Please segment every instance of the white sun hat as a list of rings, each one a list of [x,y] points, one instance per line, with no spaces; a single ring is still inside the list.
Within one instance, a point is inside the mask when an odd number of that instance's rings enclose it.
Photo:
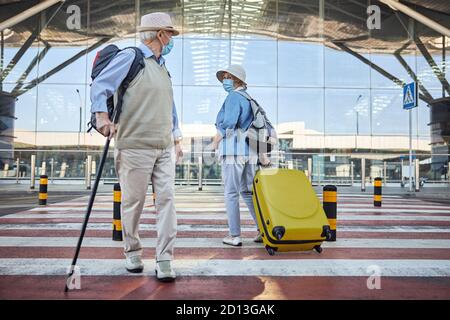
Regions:
[[[231,74],[240,80],[246,85],[246,81],[245,83],[246,77],[246,73],[243,67],[239,65],[234,65],[236,64],[232,65],[228,66],[230,67],[223,69],[219,69],[221,70],[217,71],[216,76],[219,81],[222,82],[224,72],[227,72]]]
[[[154,13],[146,14],[141,17],[141,21],[140,26],[136,27],[138,32],[151,31],[155,31],[164,30],[173,32],[174,37],[175,36],[179,35],[179,31],[174,28],[170,15],[166,13],[160,12],[156,12]]]

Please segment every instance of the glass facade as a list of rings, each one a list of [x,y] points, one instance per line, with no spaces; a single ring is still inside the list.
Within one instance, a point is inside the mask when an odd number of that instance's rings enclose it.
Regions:
[[[409,146],[408,114],[402,107],[402,90],[394,81],[376,70],[375,65],[393,77],[407,83],[416,75],[431,98],[436,99],[446,94],[432,67],[414,45],[410,45],[399,56],[408,64],[408,71],[394,53],[409,41],[407,32],[392,32],[392,40],[388,31],[382,40],[366,26],[368,1],[320,0],[296,1],[268,0],[250,0],[106,1],[66,1],[49,23],[44,22],[55,12],[56,6],[19,24],[3,36],[2,69],[11,68],[6,77],[2,77],[2,91],[16,95],[14,130],[14,151],[38,149],[63,149],[71,152],[97,150],[103,145],[103,138],[97,133],[85,133],[90,115],[90,71],[96,52],[112,42],[122,47],[139,45],[139,36],[135,31],[141,15],[155,11],[169,12],[182,34],[175,38],[174,50],[167,57],[167,65],[172,77],[175,101],[183,137],[184,150],[193,151],[192,141],[200,136],[209,139],[215,134],[214,121],[226,95],[215,75],[217,70],[232,63],[243,65],[247,72],[248,91],[266,110],[281,138],[281,148],[292,162],[300,161],[302,169],[307,167],[306,160],[295,153],[315,153],[328,159],[328,153],[366,153],[369,158],[371,154],[405,154]],[[432,152],[430,142],[430,114],[426,102],[420,100],[419,107],[412,110],[412,128],[415,153],[428,155]],[[442,46],[423,43],[448,80],[450,50],[442,51]],[[27,37],[42,28],[17,63],[14,58],[26,43],[13,33],[19,32]],[[79,26],[73,30],[70,23],[74,13],[72,5],[80,12]],[[352,157],[348,157],[333,174],[347,170]],[[345,43],[356,55],[337,47],[336,39],[342,42],[345,37]],[[424,35],[428,37],[429,30],[422,29]]]

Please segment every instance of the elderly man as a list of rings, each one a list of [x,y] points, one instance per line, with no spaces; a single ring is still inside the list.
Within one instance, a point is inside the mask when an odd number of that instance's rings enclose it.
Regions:
[[[139,223],[150,178],[157,198],[155,204],[157,215],[156,276],[159,281],[172,281],[177,277],[171,265],[177,228],[174,198],[175,154],[177,161],[182,155],[180,143],[181,138],[173,96],[172,84],[163,56],[169,53],[173,45],[172,37],[180,33],[173,27],[170,15],[163,13],[152,13],[143,16],[139,28],[141,42],[139,49],[143,52],[145,66],[131,83],[124,95],[122,111],[117,129],[108,117],[106,101],[118,88],[128,72],[135,56],[134,49],[126,49],[118,53],[110,63],[93,81],[91,89],[91,111],[96,114],[97,128],[106,136],[115,137],[115,148],[114,153],[116,170],[122,191],[122,229],[125,245],[126,268],[129,272],[138,273],[142,272],[144,267],[142,260],[142,247],[139,236]]]

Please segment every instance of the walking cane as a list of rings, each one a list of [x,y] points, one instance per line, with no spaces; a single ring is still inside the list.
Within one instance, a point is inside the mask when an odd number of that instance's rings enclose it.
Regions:
[[[91,213],[97,190],[101,177],[103,169],[107,156],[110,143],[110,138],[108,137],[105,144],[102,157],[100,163],[99,167],[89,201],[87,209],[82,227],[81,233],[79,237],[76,249],[75,254],[73,258],[69,273],[66,280],[65,288],[64,292],[68,292],[69,289],[68,286],[69,281],[71,280],[74,273],[77,260],[87,226],[89,218]],[[119,108],[116,108],[113,117],[113,123],[117,125],[119,113]]]

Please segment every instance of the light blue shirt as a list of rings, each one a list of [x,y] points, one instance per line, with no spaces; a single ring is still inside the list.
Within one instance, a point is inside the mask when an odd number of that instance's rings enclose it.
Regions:
[[[246,141],[246,132],[250,126],[253,120],[253,112],[249,101],[236,91],[231,91],[226,98],[217,116],[215,125],[217,129],[217,131],[223,138],[219,147],[219,155],[249,155],[249,147]],[[245,88],[241,90],[245,92]]]
[[[107,99],[114,94],[128,73],[135,57],[135,51],[132,49],[126,49],[119,52],[101,72],[94,80],[91,86],[90,96],[91,102],[91,113],[100,112],[107,112]],[[179,127],[177,113],[174,102],[172,111],[173,135],[176,140],[182,137]],[[162,67],[165,63],[165,59],[161,55],[158,61],[149,47],[141,43],[138,47],[142,51],[145,58],[154,58]]]

